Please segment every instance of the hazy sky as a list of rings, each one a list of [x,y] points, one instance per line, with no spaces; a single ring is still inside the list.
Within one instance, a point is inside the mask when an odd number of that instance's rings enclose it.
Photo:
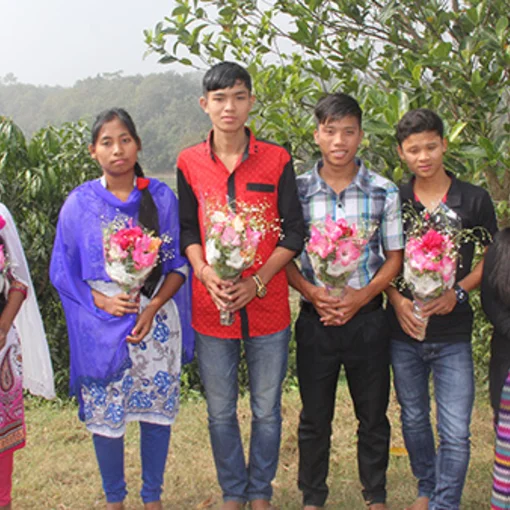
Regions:
[[[20,82],[41,85],[73,85],[77,80],[95,76],[99,73],[123,70],[125,75],[175,70],[175,66],[157,64],[157,56],[152,55],[143,60],[145,48],[143,30],[152,27],[170,13],[175,2],[168,0],[0,0],[0,77],[12,72]]]

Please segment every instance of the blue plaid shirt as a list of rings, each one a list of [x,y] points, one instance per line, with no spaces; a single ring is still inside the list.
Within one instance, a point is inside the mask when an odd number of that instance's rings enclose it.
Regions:
[[[298,191],[308,232],[312,222],[325,220],[328,214],[335,220],[343,218],[350,224],[354,223],[359,227],[377,224],[377,229],[368,242],[360,259],[358,267],[349,280],[348,285],[356,289],[366,286],[385,261],[384,251],[400,250],[404,248],[404,242],[399,191],[395,184],[378,174],[367,169],[360,159],[355,161],[360,169],[348,187],[338,194],[322,179],[319,172],[323,161],[318,161],[313,169],[297,177]],[[301,255],[301,266],[304,277],[315,285],[323,285],[316,280],[308,255],[305,249]]]

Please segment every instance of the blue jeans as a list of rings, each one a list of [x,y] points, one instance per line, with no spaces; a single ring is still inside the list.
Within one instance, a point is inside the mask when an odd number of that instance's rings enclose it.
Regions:
[[[250,400],[252,415],[249,461],[246,465],[237,416],[238,382],[238,371],[241,349],[241,341],[237,339],[222,339],[196,333],[196,348],[201,379],[206,391],[210,437],[218,478],[223,494],[223,499],[242,502],[258,499],[270,500],[272,495],[271,483],[276,473],[278,461],[281,433],[281,390],[287,367],[290,327],[274,334],[244,339],[244,346],[249,378]]]
[[[141,439],[142,479],[143,483],[140,494],[144,503],[160,501],[161,497],[165,466],[168,452],[171,428],[167,426],[153,424],[140,421]],[[122,502],[127,495],[126,484],[124,477],[124,437],[112,438],[94,434],[93,440],[107,502],[112,503]]]
[[[401,407],[402,430],[413,473],[418,480],[418,495],[430,497],[429,510],[437,510],[458,509],[469,463],[470,449],[470,423],[474,397],[474,382],[471,346],[470,342],[448,343],[411,343],[393,340],[391,353],[396,393]],[[430,421],[429,375],[432,371],[434,392],[437,408],[437,428],[439,443],[436,455],[433,433]]]

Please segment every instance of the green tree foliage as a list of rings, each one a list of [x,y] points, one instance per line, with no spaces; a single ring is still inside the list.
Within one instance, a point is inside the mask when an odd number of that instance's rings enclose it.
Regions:
[[[247,65],[254,79],[258,103],[255,114],[257,132],[280,143],[290,145],[298,159],[306,162],[314,153],[312,106],[324,91],[342,90],[357,97],[362,104],[366,120],[364,126],[367,136],[364,146],[364,156],[380,171],[399,182],[403,172],[395,152],[394,126],[404,112],[413,107],[429,107],[439,111],[449,128],[450,150],[447,159],[447,166],[466,179],[487,185],[498,207],[503,223],[509,224],[508,201],[510,194],[510,129],[509,108],[510,58],[508,4],[506,0],[474,0],[464,1],[434,0],[430,2],[382,0],[276,0],[269,2],[250,0],[177,0],[174,11],[153,29],[144,31],[149,51],[160,54],[161,63],[179,62],[186,65],[197,66],[227,59],[234,59]]]
[[[83,182],[100,175],[100,170],[88,154],[87,145],[90,134],[85,123],[65,124],[60,128],[49,127],[37,131],[28,144],[20,129],[9,119],[0,116],[0,190],[2,202],[8,207],[15,219],[26,254],[50,346],[54,368],[57,390],[63,395],[67,394],[69,358],[66,326],[59,298],[49,280],[48,268],[59,211],[69,192]]]
[[[428,107],[437,111],[446,122],[450,147],[445,162],[446,166],[462,178],[488,188],[496,204],[501,224],[510,225],[510,122],[509,111],[510,57],[508,5],[507,0],[444,0],[397,2],[392,0],[277,0],[267,2],[251,0],[176,0],[176,6],[169,16],[144,34],[149,51],[159,54],[161,63],[177,62],[198,68],[228,59],[244,63],[253,77],[257,99],[252,125],[260,135],[290,147],[300,168],[307,167],[316,154],[312,136],[314,125],[312,107],[323,93],[340,90],[355,96],[363,106],[365,137],[361,153],[372,167],[398,182],[404,174],[396,153],[394,131],[399,118],[412,107]],[[480,373],[486,374],[489,327],[480,311],[478,299],[475,295],[477,317],[474,338],[474,350]]]
[[[70,191],[85,181],[98,177],[102,173],[97,164],[91,159],[87,148],[90,138],[90,131],[86,123],[66,123],[59,128],[49,127],[37,131],[28,143],[21,129],[12,120],[0,116],[0,200],[9,208],[15,219],[29,265],[50,348],[58,394],[63,398],[68,394],[69,374],[69,350],[66,323],[58,294],[50,283],[48,270],[59,212],[62,205]],[[202,391],[195,361],[183,369],[182,386],[184,396],[192,397]]]
[[[141,156],[141,163],[150,174],[159,174],[173,171],[178,152],[187,145],[197,142],[204,138],[209,128],[208,119],[199,107],[198,98],[201,92],[200,77],[196,72],[182,76],[173,72],[144,76],[132,76],[124,77],[119,73],[106,74],[79,81],[72,87],[44,87],[17,83],[14,77],[8,75],[0,80],[0,115],[10,116],[29,138],[39,129],[48,125],[60,125],[66,122],[75,122],[82,119],[90,125],[94,118],[101,110],[117,106],[125,107],[133,117],[142,140],[143,150]]]

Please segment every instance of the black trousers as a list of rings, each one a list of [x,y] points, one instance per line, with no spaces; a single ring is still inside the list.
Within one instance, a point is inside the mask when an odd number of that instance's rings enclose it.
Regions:
[[[304,505],[324,506],[328,494],[327,478],[337,383],[341,366],[344,366],[349,389],[358,423],[358,464],[360,480],[363,487],[363,497],[367,503],[384,503],[386,498],[386,472],[388,464],[390,435],[390,425],[386,415],[389,397],[390,380],[389,367],[389,327],[379,299],[367,305],[345,325],[337,327],[326,327],[319,321],[319,316],[311,304],[304,303],[296,324],[297,358],[297,370],[303,407],[298,430],[299,454],[298,486],[303,493]]]

